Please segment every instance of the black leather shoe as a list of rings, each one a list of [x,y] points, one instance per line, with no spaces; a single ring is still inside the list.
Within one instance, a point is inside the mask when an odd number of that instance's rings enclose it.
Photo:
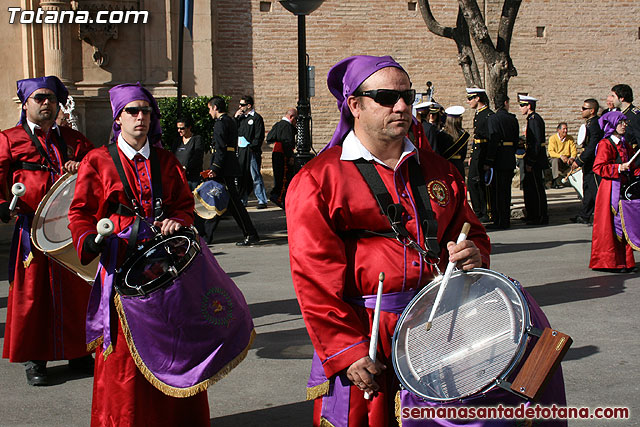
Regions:
[[[252,235],[244,237],[244,240],[236,243],[236,246],[251,246],[258,243],[260,239],[258,235]]]
[[[86,356],[69,360],[68,365],[69,369],[76,372],[84,374],[94,374],[94,367],[95,363],[93,358],[90,354]]]
[[[262,204],[258,204],[257,206],[257,209],[266,209],[268,207],[266,203]]]
[[[30,361],[26,363],[26,373],[27,381],[28,385],[35,386],[48,386],[48,378],[47,373],[46,362],[38,361]]]

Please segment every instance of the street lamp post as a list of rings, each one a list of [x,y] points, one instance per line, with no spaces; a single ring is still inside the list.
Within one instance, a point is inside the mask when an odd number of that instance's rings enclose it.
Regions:
[[[313,157],[311,153],[312,143],[312,139],[310,130],[311,120],[311,112],[309,96],[308,67],[306,49],[306,28],[305,17],[316,9],[322,4],[324,0],[283,0],[279,2],[288,10],[298,17],[298,75],[299,97],[297,105],[298,114],[297,125],[297,139],[295,159],[295,166],[297,171]]]

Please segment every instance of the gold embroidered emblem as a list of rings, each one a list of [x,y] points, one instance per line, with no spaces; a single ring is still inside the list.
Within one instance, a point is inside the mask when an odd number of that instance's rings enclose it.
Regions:
[[[445,207],[449,203],[450,199],[449,191],[445,183],[439,180],[432,180],[427,186],[428,193],[431,199],[435,200],[438,205]]]

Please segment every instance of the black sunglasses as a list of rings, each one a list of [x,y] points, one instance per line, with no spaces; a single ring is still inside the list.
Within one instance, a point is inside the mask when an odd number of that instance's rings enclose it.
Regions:
[[[592,108],[590,107],[585,107],[583,106],[581,107],[582,111],[589,110]]]
[[[243,107],[249,105],[245,103],[238,103],[240,104],[238,105]]]
[[[187,128],[183,127],[177,127],[177,130],[181,131],[179,130],[184,130]]]
[[[140,107],[125,107],[124,110],[127,113],[133,116],[137,116],[141,111],[144,115],[150,114],[152,112],[152,108],[149,106],[144,106]]]
[[[387,89],[374,89],[376,90],[361,91],[355,92],[353,96],[365,96],[373,99],[377,103],[384,106],[394,106],[401,97],[408,106],[412,105],[415,99],[416,91],[415,89],[410,89],[402,91]]]
[[[45,100],[49,100],[52,103],[57,103],[57,98],[55,94],[41,93],[40,93],[32,95],[35,102],[40,104],[44,102]]]

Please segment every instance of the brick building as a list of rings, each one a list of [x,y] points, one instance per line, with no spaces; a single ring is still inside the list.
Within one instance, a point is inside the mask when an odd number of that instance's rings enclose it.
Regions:
[[[64,9],[149,10],[148,24],[123,24],[110,28],[97,29],[77,24],[61,24],[62,38],[52,45],[52,33],[42,24],[9,24],[9,12],[1,11],[0,37],[5,41],[0,46],[0,85],[0,129],[12,126],[19,116],[14,81],[60,70],[77,100],[83,130],[95,141],[106,141],[110,126],[109,108],[106,90],[115,84],[140,80],[158,96],[171,96],[176,94],[177,40],[179,1],[152,2],[140,0],[9,0],[8,5],[34,10],[38,7],[58,7]],[[565,1],[523,0],[514,29],[511,54],[519,75],[510,80],[509,93],[514,100],[516,92],[526,92],[540,99],[538,110],[546,121],[548,134],[554,132],[558,121],[568,121],[571,133],[575,134],[580,123],[580,104],[586,97],[594,97],[603,103],[613,83],[627,83],[635,89],[640,102],[640,76],[636,71],[640,55],[640,2],[618,0],[569,0]],[[225,94],[233,96],[231,110],[243,94],[252,94],[267,126],[277,121],[288,107],[295,106],[297,99],[297,19],[276,1],[244,0],[195,0],[193,38],[185,31],[184,72],[183,92],[187,95]],[[314,147],[319,148],[330,139],[338,118],[335,101],[326,88],[326,75],[331,65],[350,54],[391,55],[407,69],[417,90],[424,91],[427,80],[434,82],[436,99],[445,105],[465,105],[464,80],[456,59],[455,42],[430,34],[423,21],[417,3],[412,0],[383,0],[353,1],[326,0],[322,6],[307,18],[307,50],[311,65],[316,66],[316,95],[312,100]],[[454,25],[458,3],[450,0],[431,0],[432,11],[442,24]],[[492,33],[496,31],[503,0],[478,0]],[[96,58],[96,50],[110,59],[101,63]],[[472,112],[466,112],[465,125],[471,127]]]

